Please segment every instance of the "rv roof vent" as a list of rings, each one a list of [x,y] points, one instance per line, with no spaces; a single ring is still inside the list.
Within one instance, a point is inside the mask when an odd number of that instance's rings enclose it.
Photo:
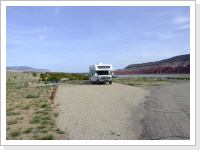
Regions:
[[[103,65],[103,63],[97,63],[97,65]]]

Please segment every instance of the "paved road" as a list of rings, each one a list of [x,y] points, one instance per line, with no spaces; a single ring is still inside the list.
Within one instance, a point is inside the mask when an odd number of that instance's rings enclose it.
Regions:
[[[138,88],[131,86],[113,83],[112,85],[106,84],[99,84],[101,85],[86,83],[82,84],[77,84],[61,86],[58,89],[55,101],[59,103],[60,114],[57,120],[57,124],[58,128],[66,131],[66,139],[73,140],[139,140],[142,132],[142,128],[140,120],[144,117],[145,113],[143,108],[145,99],[143,98],[151,93],[149,91]]]
[[[180,81],[175,84],[169,86],[157,87],[153,89],[151,89],[152,92],[145,103],[146,115],[142,120],[143,128],[142,138],[144,139],[165,140],[186,140],[190,139],[190,85],[189,81],[185,81],[181,82]]]

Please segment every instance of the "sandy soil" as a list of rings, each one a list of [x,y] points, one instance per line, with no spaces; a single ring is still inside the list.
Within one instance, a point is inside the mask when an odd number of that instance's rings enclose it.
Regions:
[[[126,85],[113,83],[112,85],[106,84],[99,84],[101,85],[86,83],[81,83],[77,84],[60,85],[58,89],[55,101],[61,105],[59,106],[60,112],[59,116],[57,119],[57,124],[58,128],[66,131],[66,139],[71,140],[139,140],[142,132],[142,128],[140,120],[145,116],[144,106],[145,96],[149,95],[150,91],[135,87]]]

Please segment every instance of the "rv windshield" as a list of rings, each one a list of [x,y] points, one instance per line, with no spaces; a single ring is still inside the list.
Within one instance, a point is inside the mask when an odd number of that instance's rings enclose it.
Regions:
[[[97,74],[100,75],[110,75],[109,71],[97,71]]]

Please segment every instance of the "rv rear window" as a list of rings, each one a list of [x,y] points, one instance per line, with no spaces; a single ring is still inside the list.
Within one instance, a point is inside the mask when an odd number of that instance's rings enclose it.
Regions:
[[[98,69],[109,69],[111,67],[109,66],[98,66]]]

